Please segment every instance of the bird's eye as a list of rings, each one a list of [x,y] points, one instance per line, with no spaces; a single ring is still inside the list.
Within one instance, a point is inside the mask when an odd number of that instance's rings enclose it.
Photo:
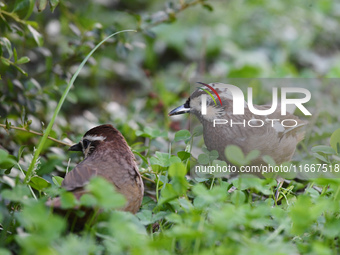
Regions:
[[[187,98],[189,99],[185,102],[184,107],[186,108],[190,108],[190,98]]]
[[[86,149],[87,149],[88,145],[89,147],[90,141],[86,139],[85,138],[82,142],[83,144],[83,148]]]

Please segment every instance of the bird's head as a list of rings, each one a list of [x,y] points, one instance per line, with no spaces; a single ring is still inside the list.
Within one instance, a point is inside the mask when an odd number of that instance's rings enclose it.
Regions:
[[[230,93],[227,89],[222,89],[218,87],[219,83],[211,83],[209,84],[199,83],[203,85],[196,89],[190,96],[184,104],[170,111],[168,115],[171,116],[187,113],[192,113],[200,119],[202,118],[208,121],[212,121],[214,119],[218,118],[223,112],[226,103],[228,105],[227,99],[232,97]],[[206,113],[202,116],[202,95],[206,95]]]
[[[82,151],[85,158],[91,155],[100,148],[105,147],[105,145],[111,146],[115,143],[126,143],[124,138],[119,131],[109,124],[104,124],[106,125],[101,125],[93,128],[86,132],[80,141],[80,142],[74,145],[69,148],[70,151]]]

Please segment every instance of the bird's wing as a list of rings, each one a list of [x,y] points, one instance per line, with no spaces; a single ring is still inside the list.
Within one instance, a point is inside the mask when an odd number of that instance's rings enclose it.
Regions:
[[[69,191],[75,190],[75,189],[84,187],[89,181],[92,176],[96,176],[97,174],[97,168],[92,165],[93,164],[88,164],[87,160],[86,159],[80,163],[71,171],[67,174],[66,175],[62,183],[62,187]]]

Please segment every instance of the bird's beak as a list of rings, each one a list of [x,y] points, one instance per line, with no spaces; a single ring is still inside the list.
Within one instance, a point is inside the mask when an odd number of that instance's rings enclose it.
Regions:
[[[74,145],[69,148],[69,151],[82,151],[82,147],[80,142]]]
[[[190,108],[187,108],[183,105],[182,105],[178,107],[169,112],[168,116],[178,115],[181,114],[188,113],[190,112]]]

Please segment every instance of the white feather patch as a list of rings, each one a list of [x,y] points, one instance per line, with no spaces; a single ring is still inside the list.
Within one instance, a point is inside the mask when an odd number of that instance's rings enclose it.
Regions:
[[[88,135],[84,137],[83,140],[86,140],[84,139],[91,141],[103,141],[107,138],[103,136],[96,136]]]

